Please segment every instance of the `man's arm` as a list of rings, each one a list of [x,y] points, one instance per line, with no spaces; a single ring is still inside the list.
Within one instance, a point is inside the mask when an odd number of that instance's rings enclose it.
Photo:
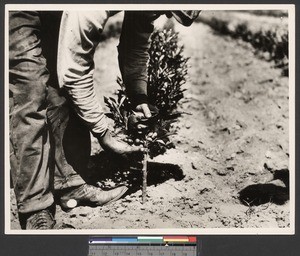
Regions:
[[[126,86],[127,94],[136,111],[148,118],[152,116],[148,106],[147,97],[147,89],[148,75],[147,73],[149,56],[148,52],[150,45],[150,36],[154,29],[153,22],[156,19],[161,15],[165,14],[169,18],[174,16],[177,21],[185,26],[190,26],[199,15],[200,11],[126,11],[125,14],[120,41],[118,48],[119,52],[119,64],[123,79]]]
[[[81,117],[90,128],[93,135],[97,138],[103,149],[121,156],[126,159],[131,155],[136,153],[140,154],[144,151],[144,147],[131,146],[112,137],[107,128],[106,118],[98,100],[97,101],[93,83],[94,63],[93,61],[95,49],[101,39],[99,37],[109,16],[109,11],[96,11],[94,12],[64,12],[61,23],[59,43],[58,54],[58,75],[60,86],[64,87],[68,92],[72,101],[77,114]]]
[[[107,125],[106,118],[98,100],[97,100],[93,84],[94,62],[93,60],[95,49],[99,42],[101,33],[106,22],[109,17],[109,11],[90,11],[86,12],[66,11],[63,13],[60,30],[58,53],[58,72],[59,84],[67,90],[70,96],[77,113],[90,128],[93,133],[103,137],[107,129]]]
[[[120,41],[118,48],[119,54],[119,64],[122,76],[126,87],[127,93],[134,107],[139,107],[143,104],[147,106],[147,90],[148,76],[147,72],[149,57],[148,51],[150,46],[150,36],[154,29],[153,22],[160,14],[158,13],[147,11],[126,11],[125,13]]]

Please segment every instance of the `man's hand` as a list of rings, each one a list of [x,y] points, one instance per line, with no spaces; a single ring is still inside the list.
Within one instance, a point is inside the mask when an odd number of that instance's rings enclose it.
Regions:
[[[143,134],[144,131],[148,128],[147,125],[139,123],[142,119],[146,119],[152,117],[151,112],[148,106],[148,104],[144,103],[136,106],[134,115],[132,115],[129,119],[129,129],[136,130],[138,134]]]
[[[135,108],[136,112],[143,114],[144,117],[146,118],[150,118],[152,116],[148,104],[145,103],[137,105],[136,110]]]
[[[122,157],[122,158],[126,160],[130,160],[130,158],[141,158],[143,157],[143,153],[147,150],[142,146],[129,145],[123,141],[119,140],[116,138],[112,137],[112,136],[109,130],[107,130],[104,136],[100,138],[98,138],[98,140],[102,148],[106,151],[117,155]]]
[[[133,114],[129,117],[128,122],[128,129],[141,135],[145,133],[150,126],[157,122],[157,119],[159,111],[155,106],[146,104],[147,103],[144,103],[137,106],[135,109]]]
[[[154,106],[145,103],[137,106],[133,114],[129,116],[128,121],[128,128],[131,132],[136,133],[141,135],[148,131],[149,126],[153,125],[153,123],[157,121],[158,113],[158,109]]]

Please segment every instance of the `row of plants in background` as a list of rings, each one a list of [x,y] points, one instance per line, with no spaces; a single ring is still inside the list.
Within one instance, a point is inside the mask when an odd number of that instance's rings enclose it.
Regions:
[[[147,163],[148,157],[152,158],[166,152],[166,150],[174,146],[170,136],[176,132],[172,127],[172,123],[176,121],[181,114],[177,109],[178,103],[183,97],[183,86],[187,79],[188,59],[183,54],[184,47],[178,45],[178,34],[172,30],[154,31],[151,37],[151,45],[149,51],[150,60],[148,67],[148,98],[149,104],[152,114],[151,118],[143,121],[148,127],[143,134],[138,133],[131,127],[134,123],[136,116],[131,104],[126,94],[126,87],[120,78],[116,79],[120,87],[116,94],[117,97],[105,97],[104,100],[110,111],[107,115],[114,120],[116,132],[124,136],[129,143],[143,144],[148,150],[144,157],[143,165],[140,169],[143,173],[143,189],[142,187],[143,202],[146,202],[147,170]]]
[[[235,12],[223,11],[221,12],[203,12],[200,16],[198,20],[206,24],[207,24],[220,33],[230,36],[234,38],[238,38],[250,43],[254,48],[264,53],[268,53],[267,58],[264,54],[265,58],[275,61],[275,66],[283,69],[283,74],[288,76],[288,25],[286,21],[279,18],[270,17],[268,22],[268,18],[256,16],[257,15],[244,14],[240,12]]]
[[[243,12],[252,14],[260,16],[264,16],[277,17],[281,18],[282,17],[288,17],[288,11],[286,10],[244,10],[239,12]]]

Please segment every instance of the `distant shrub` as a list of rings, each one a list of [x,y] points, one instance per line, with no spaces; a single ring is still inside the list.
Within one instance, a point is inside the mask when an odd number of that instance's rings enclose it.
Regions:
[[[242,11],[240,12],[245,12],[253,14],[259,16],[263,16],[280,17],[287,17],[288,15],[288,11],[284,10],[244,10],[246,11]]]

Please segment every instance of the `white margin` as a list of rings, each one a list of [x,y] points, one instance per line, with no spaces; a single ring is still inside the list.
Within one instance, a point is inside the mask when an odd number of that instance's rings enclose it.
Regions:
[[[119,4],[26,4],[5,4],[5,51],[4,55],[5,67],[4,106],[5,114],[4,125],[5,129],[4,140],[5,144],[4,173],[5,196],[4,200],[5,206],[5,221],[4,225],[5,229],[4,234],[31,235],[132,235],[136,234],[143,235],[181,235],[185,234],[192,235],[275,235],[295,235],[295,21],[295,5],[291,4],[223,4],[219,5],[209,4],[208,5],[194,4],[123,4],[121,9]],[[8,69],[9,65],[8,26],[8,12],[15,10],[37,10],[42,11],[79,10],[84,11],[98,9],[119,10],[191,10],[191,9],[200,10],[288,10],[289,26],[289,149],[290,159],[289,163],[290,175],[290,228],[219,228],[171,229],[93,229],[71,230],[11,230],[10,200],[10,191],[9,134],[9,88]]]
[[[295,78],[296,72],[295,68],[296,64],[296,54],[295,49],[296,51],[295,39],[296,35],[295,24],[296,20],[295,13],[295,6],[293,5],[289,10],[289,53],[289,153],[289,157],[290,163],[289,161],[290,179],[290,200],[291,204],[290,211],[290,227],[295,235],[295,205],[296,201],[295,195],[296,191],[295,186],[296,185],[295,178],[295,173],[296,169],[295,162],[296,158],[295,153],[295,144],[296,140],[295,135],[295,117],[296,119],[295,110],[295,88],[296,80]]]
[[[4,215],[5,219],[4,220],[5,234],[8,234],[10,230],[11,220],[10,211],[11,207],[10,202],[10,155],[9,132],[9,55],[9,46],[8,37],[9,39],[8,29],[9,25],[8,20],[8,9],[6,5],[5,10],[5,26],[4,33],[5,31],[4,40],[4,63],[5,61],[4,68],[4,108],[4,132],[5,153],[4,162],[4,183],[5,183],[4,208],[5,213]]]

